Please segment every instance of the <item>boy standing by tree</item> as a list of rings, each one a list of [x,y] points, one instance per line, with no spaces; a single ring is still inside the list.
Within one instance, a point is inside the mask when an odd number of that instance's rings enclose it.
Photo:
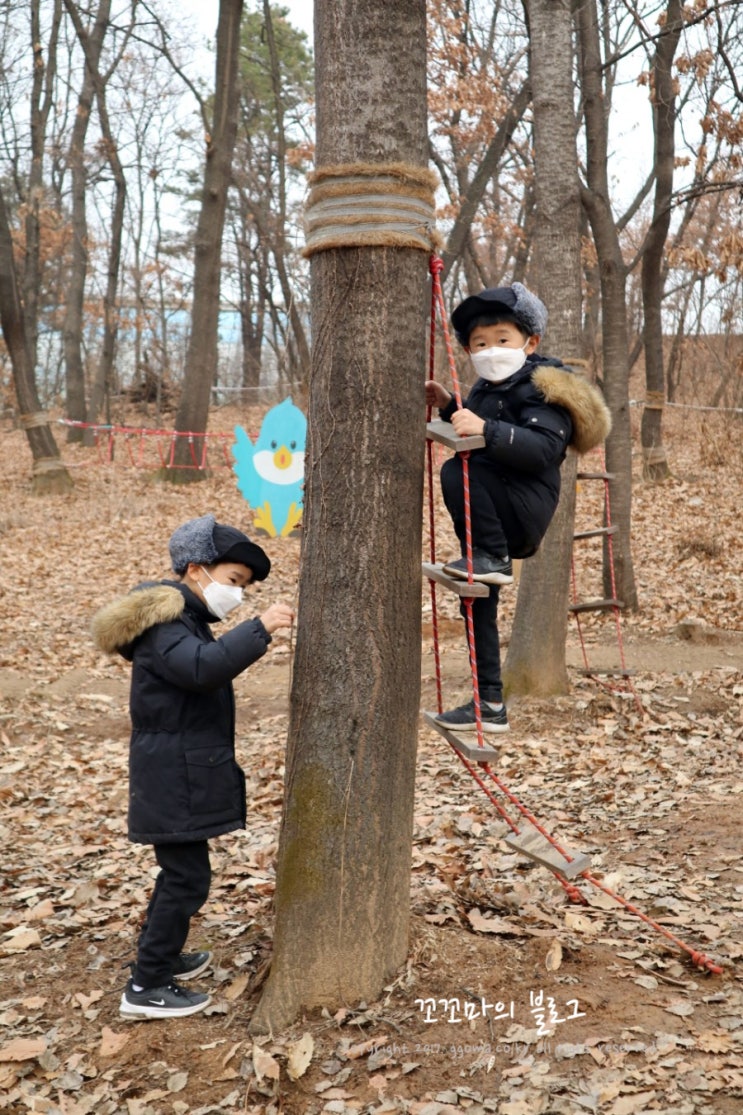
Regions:
[[[458,436],[482,435],[486,446],[469,454],[469,475],[473,580],[490,585],[489,596],[474,598],[472,607],[482,728],[489,732],[503,732],[509,727],[503,699],[497,613],[500,586],[513,583],[512,558],[527,558],[536,552],[558,505],[560,489],[560,467],[569,445],[581,454],[603,442],[610,429],[610,414],[598,390],[556,359],[539,355],[536,351],[548,320],[544,303],[517,281],[508,287],[489,288],[465,299],[452,313],[452,326],[479,376],[461,409],[445,387],[434,380],[426,382],[426,403],[439,408],[441,417],[451,423]],[[464,555],[465,551],[465,508],[462,460],[458,455],[444,463],[441,472],[442,492]],[[454,731],[476,730],[474,699],[439,715],[437,721]],[[468,559],[464,556],[444,566],[444,572],[458,579],[468,580]]]
[[[187,521],[172,534],[169,546],[172,566],[179,579],[140,585],[127,596],[101,609],[92,620],[94,642],[105,653],[117,652],[132,663],[129,825],[129,840],[154,846],[159,871],[139,939],[136,965],[121,997],[120,1014],[135,1018],[170,1018],[193,1014],[209,1005],[209,995],[184,989],[179,982],[200,974],[210,963],[210,952],[183,953],[191,919],[208,898],[211,875],[208,839],[246,826],[245,778],[234,757],[235,707],[232,679],[265,654],[274,631],[291,626],[293,615],[287,604],[273,603],[259,616],[244,621],[216,639],[210,629],[242,603],[244,588],[267,577],[271,564],[265,552],[238,529],[217,523],[213,514]]]

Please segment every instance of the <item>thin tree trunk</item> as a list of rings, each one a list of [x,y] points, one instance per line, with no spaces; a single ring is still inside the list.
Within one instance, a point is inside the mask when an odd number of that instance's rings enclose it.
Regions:
[[[279,181],[278,212],[278,226],[276,231],[274,256],[283,298],[289,317],[295,342],[302,380],[307,380],[310,368],[310,352],[305,330],[287,271],[285,256],[286,234],[286,146],[279,61],[274,34],[270,0],[263,0],[263,7],[267,45],[269,52],[276,118],[277,134],[277,158]]]
[[[107,279],[104,297],[104,323],[103,342],[94,384],[91,393],[89,416],[92,421],[96,422],[105,400],[107,408],[106,419],[110,422],[110,387],[112,382],[118,321],[117,298],[126,197],[126,181],[109,117],[106,93],[107,83],[118,62],[114,61],[106,74],[101,73],[93,46],[74,0],[64,0],[65,7],[73,23],[79,41],[84,53],[87,67],[93,80],[99,119],[106,156],[114,182],[114,199],[107,269]],[[125,50],[134,22],[134,14],[138,0],[132,0],[130,27],[119,50],[119,59]],[[86,430],[86,443],[92,443],[92,435]]]
[[[311,261],[313,365],[310,387],[300,603],[286,768],[286,786],[277,872],[274,956],[270,976],[251,1028],[256,1032],[282,1030],[303,1007],[334,1006],[376,998],[407,956],[413,799],[420,684],[420,557],[423,468],[426,254],[415,249],[386,247],[331,248],[315,253]],[[352,5],[316,0],[315,18],[318,167],[358,163],[401,163],[426,168],[426,75],[425,0],[358,0]]]
[[[86,208],[87,177],[85,161],[85,143],[95,91],[95,84],[91,68],[86,62],[69,148],[67,161],[71,171],[71,219],[72,235],[70,273],[64,308],[63,337],[66,383],[66,415],[71,421],[87,422],[87,413],[83,352],[84,300],[88,261],[88,234]],[[102,47],[110,16],[111,0],[101,0],[96,16],[94,28],[89,38],[91,58],[94,68],[98,69]],[[80,427],[69,427],[67,441],[83,441],[85,435]]]
[[[534,272],[539,293],[549,310],[548,343],[539,349],[568,360],[583,357],[581,303],[580,183],[578,177],[572,71],[573,53],[571,5],[547,0],[528,0],[531,84],[533,91],[536,215]],[[523,565],[511,639],[503,673],[506,694],[547,694],[568,692],[568,680],[565,656],[575,500],[576,456],[570,452],[563,465],[561,496],[557,512],[538,553]],[[561,167],[559,175],[554,173],[555,164]]]
[[[669,0],[664,27],[664,35],[659,38],[651,70],[653,110],[655,193],[653,219],[643,247],[641,274],[644,322],[643,333],[645,356],[646,400],[641,423],[641,438],[644,478],[657,481],[669,477],[670,471],[662,439],[662,419],[664,396],[664,364],[662,315],[664,254],[670,225],[675,159],[674,137],[676,106],[672,65],[684,21],[681,0]]]
[[[221,252],[228,188],[230,184],[232,159],[237,131],[239,47],[243,0],[220,0],[217,34],[215,93],[212,130],[208,140],[201,207],[196,231],[192,319],[181,398],[175,421],[175,430],[202,433],[207,429],[211,389],[217,374],[221,263]],[[176,467],[165,471],[166,478],[175,483],[185,483],[203,479],[204,471],[189,467],[193,464],[187,438],[179,438],[174,460]]]
[[[59,455],[59,451],[45,414],[42,410],[34,378],[13,252],[13,246],[4,198],[0,191],[0,324],[11,361],[15,387],[22,425],[26,433],[33,459],[32,487],[35,492],[42,494],[69,491],[73,486],[73,482]]]
[[[56,70],[56,54],[61,12],[60,0],[54,2],[46,65],[42,42],[39,0],[31,0],[31,26],[33,65],[30,111],[31,158],[26,203],[25,232],[25,255],[23,275],[23,300],[26,340],[31,367],[35,375],[42,276],[41,239],[41,213],[44,197],[44,158],[46,146],[46,126],[54,98],[54,78]]]
[[[631,508],[632,452],[629,401],[629,351],[626,304],[626,271],[615,221],[611,210],[607,166],[607,108],[601,84],[602,66],[599,42],[599,28],[595,0],[585,0],[576,10],[579,39],[580,65],[586,133],[587,165],[587,186],[581,194],[591,227],[597,252],[601,291],[603,378],[604,394],[612,415],[612,431],[606,443],[606,465],[615,478],[609,483],[611,519],[618,529],[613,539],[614,582],[618,596],[629,610],[638,606],[631,552]],[[604,556],[604,591],[607,598],[614,595],[606,546]]]

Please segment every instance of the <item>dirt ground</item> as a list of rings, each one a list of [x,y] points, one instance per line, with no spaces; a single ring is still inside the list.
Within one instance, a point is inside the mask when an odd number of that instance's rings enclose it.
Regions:
[[[291,640],[278,638],[269,655],[238,680],[238,751],[248,779],[250,829],[213,842],[214,885],[210,901],[194,924],[190,945],[214,949],[214,967],[198,984],[215,996],[208,1012],[176,1022],[127,1023],[118,1015],[118,1002],[152,876],[151,850],[128,845],[125,831],[128,666],[95,653],[87,635],[91,612],[144,576],[165,576],[166,537],[181,520],[211,509],[224,521],[245,521],[245,507],[226,468],[192,491],[163,489],[143,470],[96,463],[94,451],[64,446],[76,483],[73,494],[43,501],[29,495],[25,436],[9,427],[0,432],[7,492],[0,515],[4,633],[0,653],[0,838],[7,848],[0,869],[0,1111],[73,1115],[205,1115],[210,1112],[444,1115],[448,1113],[733,1115],[743,1107],[743,868],[740,853],[743,662],[738,551],[741,459],[728,451],[736,433],[722,416],[691,440],[681,417],[670,413],[666,433],[674,476],[662,485],[633,482],[634,558],[642,607],[632,616],[593,615],[569,628],[567,655],[571,692],[552,700],[513,700],[491,794],[512,817],[511,792],[571,851],[589,854],[591,879],[577,879],[579,896],[503,842],[509,824],[442,739],[421,721],[408,962],[374,1003],[339,1003],[337,1012],[311,1012],[286,1033],[254,1042],[247,1031],[271,954],[273,875],[280,814],[291,666]],[[442,678],[451,704],[468,695],[468,669],[454,604],[442,605]],[[266,541],[277,571],[258,596],[295,598],[300,543],[289,539]],[[435,690],[427,591],[422,591],[423,707],[433,707]],[[595,596],[596,552],[578,558],[577,580],[585,596]],[[581,491],[578,516],[595,525],[595,495]],[[228,429],[241,418],[225,411],[214,414],[215,429]],[[502,626],[507,639],[515,594],[504,595]],[[721,975],[693,964],[690,952],[721,966]],[[610,677],[624,662],[630,678]]]

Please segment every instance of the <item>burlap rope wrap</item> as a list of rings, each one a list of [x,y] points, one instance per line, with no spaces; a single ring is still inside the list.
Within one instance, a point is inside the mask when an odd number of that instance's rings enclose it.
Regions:
[[[32,428],[44,426],[49,424],[49,417],[48,412],[38,412],[19,415],[20,424],[22,429],[27,430]]]
[[[64,465],[60,457],[46,457],[34,460],[32,470],[33,475],[37,475],[45,473],[49,473],[64,469]]]
[[[647,391],[646,394],[645,404],[645,409],[652,410],[663,410],[665,401],[665,396],[663,392]]]
[[[441,245],[434,226],[435,218],[434,192],[438,183],[436,175],[426,168],[399,163],[383,164],[352,163],[323,167],[313,172],[309,178],[311,189],[305,208],[306,243],[302,255],[308,257],[320,251],[336,248],[363,247],[398,247],[419,249],[429,253]]]

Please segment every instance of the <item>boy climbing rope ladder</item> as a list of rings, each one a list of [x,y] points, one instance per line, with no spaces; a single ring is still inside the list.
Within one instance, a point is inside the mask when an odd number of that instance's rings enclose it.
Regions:
[[[465,541],[467,514],[471,518],[472,579],[490,586],[489,595],[472,600],[476,665],[482,729],[489,732],[504,732],[509,726],[503,698],[497,614],[500,587],[513,582],[512,559],[530,557],[537,551],[557,507],[560,491],[560,467],[569,445],[581,454],[602,443],[611,425],[610,414],[599,391],[557,359],[539,355],[536,351],[546,326],[548,313],[543,303],[518,281],[508,287],[488,288],[463,300],[450,317],[458,339],[468,353],[478,378],[461,409],[453,395],[434,379],[426,382],[426,405],[439,407],[440,417],[451,423],[457,436],[482,435],[486,446],[469,452],[469,508],[466,504],[462,459],[458,454],[444,463],[441,470],[442,493],[464,556],[444,566],[444,572],[455,579],[469,580]],[[438,715],[435,720],[454,731],[475,731],[477,727],[474,699]]]

